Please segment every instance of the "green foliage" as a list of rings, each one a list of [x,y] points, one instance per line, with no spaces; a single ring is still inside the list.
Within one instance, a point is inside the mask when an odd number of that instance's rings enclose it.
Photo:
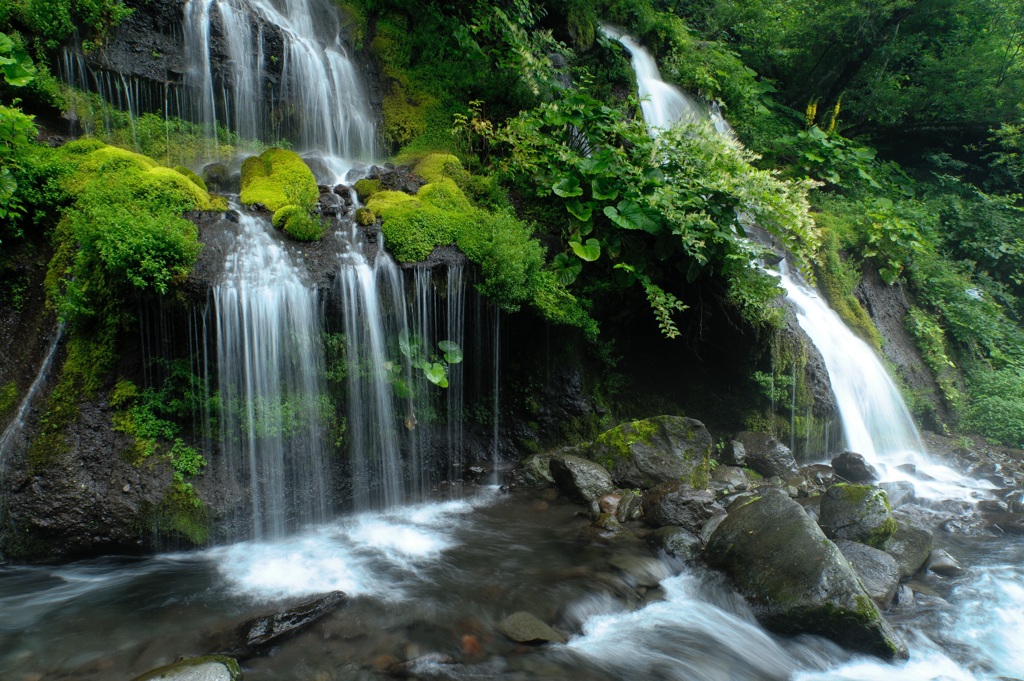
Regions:
[[[242,165],[240,201],[246,205],[261,204],[274,213],[287,205],[295,205],[307,211],[316,203],[319,193],[314,175],[299,155],[287,150],[275,147],[264,152],[260,156],[247,158]]]
[[[771,231],[804,262],[816,245],[818,236],[807,211],[808,184],[781,180],[775,174],[753,167],[756,156],[704,127],[678,127],[651,138],[642,122],[604,105],[582,92],[569,92],[557,100],[520,115],[499,131],[495,138],[504,154],[503,173],[524,193],[539,201],[552,195],[564,199],[561,230],[570,254],[554,263],[560,280],[571,283],[573,274],[587,269],[570,264],[573,257],[602,265],[607,278],[611,268],[623,271],[618,282],[643,286],[663,333],[671,337],[679,334],[671,317],[683,307],[670,287],[681,279],[691,284],[704,274],[751,283],[756,279],[740,274],[749,269],[754,251],[745,237],[745,219]],[[766,309],[773,298],[757,300],[750,294],[768,292],[764,287],[749,286],[739,301]],[[750,318],[770,316],[749,311]]]
[[[827,299],[831,308],[863,339],[877,349],[881,349],[883,341],[882,337],[869,316],[853,293],[860,281],[860,272],[854,264],[844,260],[840,254],[840,238],[838,233],[822,229],[822,244],[817,255],[817,265],[815,269],[819,286]],[[822,215],[815,217],[820,225],[830,221]]]
[[[306,212],[298,212],[291,215],[286,221],[283,228],[286,233],[294,239],[304,242],[311,242],[319,240],[323,236],[325,229],[324,222],[319,218],[312,215]]]
[[[963,404],[963,395],[958,384],[957,367],[950,358],[951,351],[948,346],[943,329],[937,316],[931,315],[919,308],[913,306],[908,312],[905,322],[908,331],[915,340],[925,362],[932,371],[947,403],[953,409],[959,410]]]
[[[362,178],[356,182],[353,186],[357,194],[360,201],[365,202],[375,193],[380,190],[380,180],[373,180]]]
[[[963,413],[962,426],[967,430],[980,433],[993,440],[1018,448],[1024,447],[1024,373],[1018,368],[1007,368],[999,370],[974,373],[969,381],[971,401]]]
[[[22,87],[27,85],[34,79],[36,70],[29,55],[6,34],[0,32],[0,70],[3,74],[4,80],[8,85],[15,87]]]
[[[204,181],[193,171],[183,166],[178,166],[174,168],[174,170],[189,180],[205,192],[209,191]]]
[[[376,221],[376,215],[369,209],[365,207],[360,207],[355,211],[354,220],[358,225],[365,226],[373,225]]]
[[[21,29],[36,37],[42,47],[53,51],[77,31],[82,32],[87,39],[83,46],[89,49],[96,46],[102,42],[108,32],[131,14],[133,10],[125,6],[122,0],[17,0],[10,5],[7,13],[0,12],[0,28],[9,26]]]

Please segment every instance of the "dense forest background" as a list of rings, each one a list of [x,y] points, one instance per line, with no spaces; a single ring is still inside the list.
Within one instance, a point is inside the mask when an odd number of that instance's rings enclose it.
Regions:
[[[437,246],[455,242],[482,271],[482,291],[506,310],[530,309],[554,323],[578,328],[599,355],[614,356],[614,331],[622,310],[642,306],[648,323],[682,343],[700,343],[706,309],[723,308],[736,325],[765,334],[783,323],[775,281],[749,264],[763,253],[747,236],[752,221],[782,243],[846,321],[879,350],[884,341],[854,293],[862,276],[880,276],[887,286],[903,286],[912,304],[905,323],[942,393],[938,404],[907,386],[906,395],[917,417],[948,433],[978,434],[993,443],[1024,447],[1024,240],[1022,236],[1024,164],[1024,5],[1010,0],[669,1],[651,0],[471,1],[345,0],[351,44],[375,66],[383,89],[379,153],[452,185],[411,204],[367,187],[366,221],[380,220],[389,245],[400,261],[422,260]],[[149,163],[199,170],[211,151],[200,126],[151,114],[132,120],[95,97],[71,89],[55,76],[59,48],[74,39],[85,52],[102,50],[118,24],[152,6],[147,0],[0,0],[0,242],[0,296],[15,308],[29,299],[24,262],[40,252],[51,254],[46,295],[70,331],[69,357],[44,418],[57,432],[80,396],[97,390],[100,378],[116,363],[112,338],[130,325],[137,296],[171,294],[196,260],[200,244],[182,212],[220,207],[199,183],[167,177]],[[654,53],[666,80],[721,107],[741,146],[700,127],[671,130],[652,139],[641,119],[629,54],[601,31],[601,23],[623,28]],[[136,437],[175,442],[175,421],[196,406],[173,400],[169,389],[124,398]],[[72,109],[79,130],[153,160],[117,155],[97,161],[98,141],[50,146]],[[240,140],[223,130],[214,157],[288,140]],[[15,409],[21,390],[13,383],[0,387],[0,415]],[[783,377],[751,375],[750,388],[773,395]],[[172,457],[182,477],[199,470],[184,446]]]

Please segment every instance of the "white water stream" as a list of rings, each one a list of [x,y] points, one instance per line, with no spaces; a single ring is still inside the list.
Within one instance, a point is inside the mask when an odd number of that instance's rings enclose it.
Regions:
[[[63,324],[59,324],[39,370],[13,417],[0,436],[0,473],[2,473],[5,463],[7,451],[24,429],[29,411],[40,389],[45,383],[48,378],[53,361],[63,335]]]

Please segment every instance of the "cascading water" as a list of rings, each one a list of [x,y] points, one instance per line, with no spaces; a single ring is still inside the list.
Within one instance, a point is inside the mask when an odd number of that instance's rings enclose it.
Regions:
[[[732,137],[733,133],[731,128],[722,116],[718,104],[714,103],[710,106],[698,101],[675,86],[662,80],[657,64],[652,55],[631,36],[609,26],[602,26],[601,30],[608,36],[618,41],[629,50],[636,77],[642,112],[650,134],[654,135],[659,130],[663,130],[678,124],[692,124],[709,123],[721,134]]]
[[[344,159],[373,158],[375,132],[374,123],[354,67],[342,40],[338,13],[327,0],[289,0],[276,4],[268,0],[188,0],[184,9],[185,55],[191,59],[186,84],[193,95],[194,119],[204,122],[215,136],[218,122],[245,138],[266,139],[288,138],[301,150],[314,150]],[[265,29],[269,24],[283,40],[279,88],[275,93],[267,82],[268,60],[271,55],[276,69],[278,56],[267,54]],[[220,79],[211,64],[211,34],[216,21],[228,54],[227,74]]]
[[[212,290],[221,409],[220,420],[223,473],[249,487],[253,533],[257,537],[275,537],[299,526],[325,519],[327,507],[321,413],[330,406],[323,403],[325,392],[320,313],[316,290],[306,282],[284,245],[271,235],[267,219],[238,213],[238,232],[229,254],[221,281]]]
[[[63,335],[63,324],[59,324],[56,330],[52,341],[36,376],[20,404],[11,421],[0,436],[0,474],[3,470],[7,451],[24,429],[28,413],[40,389],[46,382],[57,350]]]

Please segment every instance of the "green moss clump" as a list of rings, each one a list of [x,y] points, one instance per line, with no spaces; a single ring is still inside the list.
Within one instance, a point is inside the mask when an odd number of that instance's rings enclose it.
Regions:
[[[283,230],[290,236],[298,241],[309,242],[317,241],[322,237],[325,230],[323,222],[318,218],[302,210],[291,215],[284,224]]]
[[[620,425],[601,434],[594,441],[594,449],[604,450],[604,454],[594,460],[611,472],[619,459],[628,459],[631,455],[631,446],[640,441],[648,443],[658,429],[654,423],[635,420]]]
[[[297,206],[289,204],[278,209],[272,216],[272,222],[273,226],[282,229],[289,219],[296,214],[302,212],[300,208]]]
[[[852,265],[844,261],[840,255],[840,242],[838,236],[832,231],[822,230],[823,240],[817,256],[818,265],[815,269],[819,285],[834,311],[863,339],[877,349],[882,349],[883,339],[870,317],[853,294],[861,275]],[[819,216],[819,224],[827,221]]]
[[[380,190],[380,179],[369,180],[371,179],[362,178],[356,182],[353,186],[358,196],[359,200],[365,203],[371,197]]]
[[[368,226],[374,224],[377,218],[371,210],[365,207],[362,207],[356,210],[354,218],[357,224],[363,226]]]
[[[246,159],[242,164],[240,201],[247,205],[261,204],[274,213],[286,205],[295,205],[308,211],[315,203],[320,195],[314,175],[302,158],[293,152],[275,147],[267,150],[259,156]]]
[[[202,178],[190,169],[183,166],[177,166],[173,169],[191,181],[205,192],[209,191],[207,186]]]
[[[140,509],[137,522],[142,530],[155,531],[161,534],[175,536],[185,539],[196,545],[205,544],[209,538],[209,516],[206,508],[195,494],[190,484],[173,484],[159,504],[155,508],[151,506]]]
[[[19,391],[16,382],[12,381],[0,388],[0,422],[6,421],[9,416],[12,415],[19,402]]]
[[[429,183],[439,182],[446,179],[457,179],[466,174],[465,170],[457,157],[451,154],[439,153],[430,153],[423,158],[414,166],[414,172],[424,178]]]

